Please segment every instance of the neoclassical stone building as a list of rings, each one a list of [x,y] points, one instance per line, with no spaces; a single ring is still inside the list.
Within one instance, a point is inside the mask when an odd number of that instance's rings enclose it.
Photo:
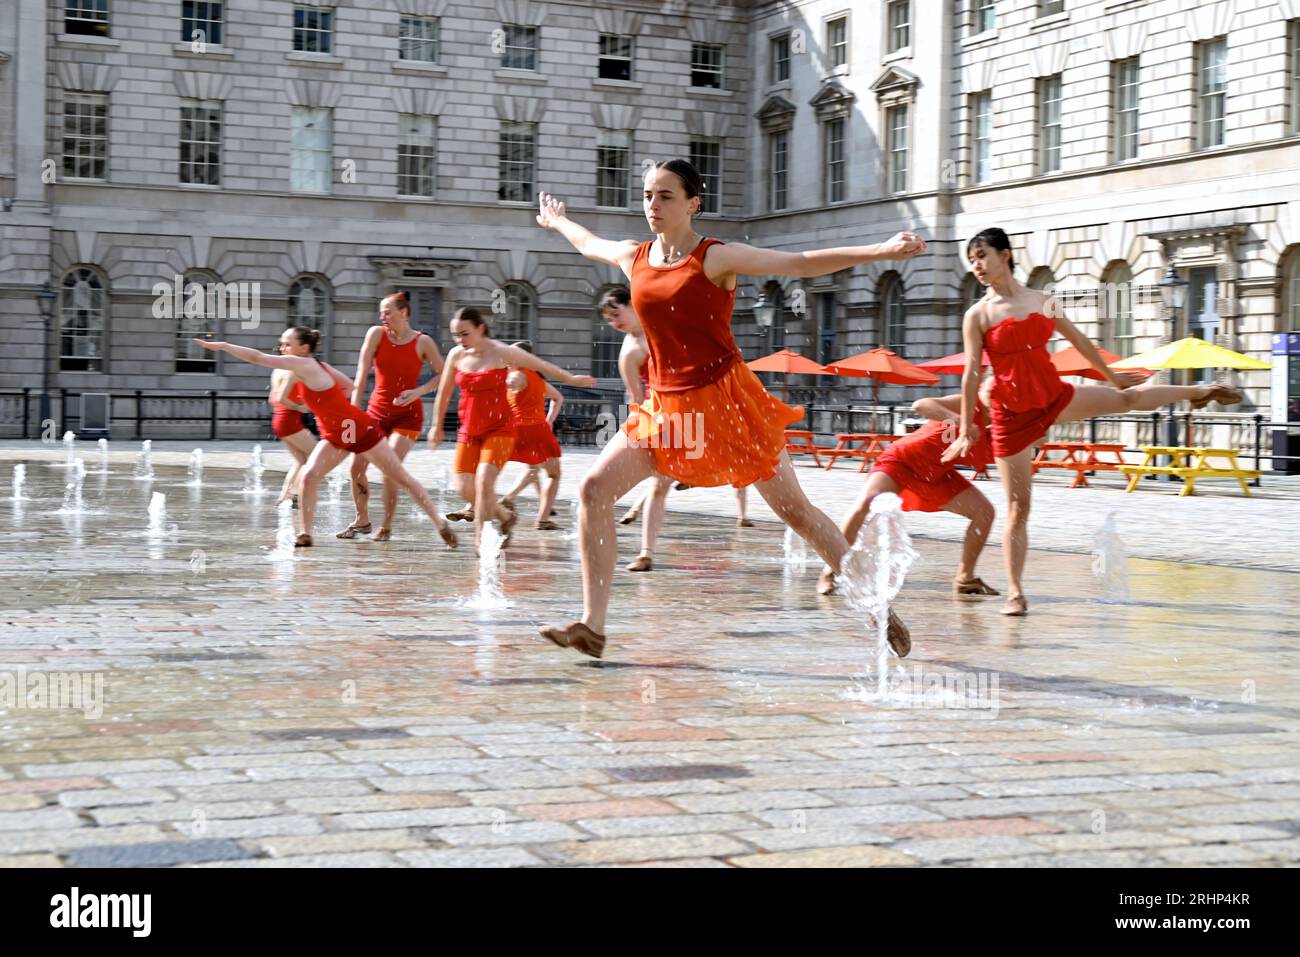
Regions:
[[[964,239],[990,224],[1010,232],[1025,280],[1067,292],[1074,318],[1114,352],[1138,352],[1171,335],[1154,284],[1172,265],[1191,292],[1175,333],[1204,335],[1263,358],[1275,332],[1300,329],[1300,0],[808,0],[724,3],[548,0],[250,0],[238,4],[131,0],[14,0],[0,27],[0,390],[49,383],[70,390],[259,391],[266,380],[256,369],[193,352],[188,336],[207,333],[269,349],[286,321],[303,321],[327,332],[328,356],[349,368],[379,298],[397,288],[413,292],[418,323],[446,345],[445,320],[458,304],[492,310],[501,338],[532,338],[550,359],[615,383],[614,343],[592,306],[615,272],[582,259],[532,221],[537,189],[563,195],[575,217],[605,236],[645,236],[638,186],[645,163],[684,154],[698,163],[708,184],[704,232],[786,249],[873,241],[905,227],[927,235],[933,254],[897,267],[874,264],[815,281],[753,279],[739,293],[736,334],[749,357],[784,344],[824,360],[884,344],[917,361],[958,350],[960,314],[980,293],[964,265]],[[1268,410],[1268,373],[1243,374],[1252,409]],[[756,325],[752,308],[760,293],[782,307],[772,327]],[[46,324],[36,294],[46,282],[56,297]],[[191,283],[214,295],[186,309]]]

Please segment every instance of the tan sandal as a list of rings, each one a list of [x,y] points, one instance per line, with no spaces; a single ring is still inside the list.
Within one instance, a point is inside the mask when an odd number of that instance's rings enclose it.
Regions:
[[[561,628],[549,627],[540,629],[540,634],[560,647],[571,648],[594,658],[601,658],[606,642],[605,635],[597,634],[580,621]]]
[[[336,534],[336,538],[343,539],[354,539],[370,533],[372,529],[372,524],[368,523],[361,525],[353,523],[346,528]]]
[[[474,513],[472,507],[465,507],[460,510],[447,513],[445,517],[449,521],[457,521],[474,522]]]
[[[619,520],[619,524],[624,525],[628,525],[634,523],[640,516],[640,512],[635,509],[629,509]]]
[[[746,518],[738,518],[736,523],[738,527],[754,527],[754,522]]]
[[[823,595],[830,595],[835,593],[836,589],[836,577],[834,573],[828,569],[824,569],[819,578],[817,586],[817,593]]]
[[[1192,400],[1190,404],[1193,410],[1200,410],[1212,402],[1218,402],[1223,405],[1235,405],[1243,401],[1244,395],[1239,389],[1229,386],[1215,384],[1207,395],[1200,399]]]
[[[1014,596],[1007,599],[1001,611],[1001,614],[1013,617],[1022,617],[1027,615],[1028,606],[1027,601],[1023,596]]]
[[[978,576],[968,580],[954,579],[953,588],[955,595],[960,596],[978,595],[985,596],[995,596],[1001,593],[989,586]]]
[[[548,519],[538,521],[535,527],[539,530],[559,530],[560,526],[554,522]]]
[[[444,524],[438,528],[439,535],[449,549],[455,550],[458,546],[458,537],[444,521]]]
[[[506,519],[499,519],[498,522],[499,531],[502,537],[502,548],[507,547],[510,543],[513,530],[519,519],[518,513],[511,508],[507,507],[506,510],[508,514]]]
[[[891,608],[888,614],[887,641],[892,651],[900,658],[904,658],[910,653],[911,647],[910,631],[905,624]]]
[[[389,541],[391,537],[391,529],[386,527],[381,526],[376,531],[372,537],[372,541],[381,542]]]
[[[625,567],[630,572],[646,572],[653,570],[653,561],[651,557],[647,555],[640,555]]]
[[[312,535],[305,533],[301,533],[296,536],[294,546],[295,548],[304,547],[313,547]]]

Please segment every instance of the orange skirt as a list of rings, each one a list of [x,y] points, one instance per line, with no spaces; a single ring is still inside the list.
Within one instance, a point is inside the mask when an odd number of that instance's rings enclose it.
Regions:
[[[661,393],[653,391],[644,403],[629,407],[636,415],[623,426],[630,446],[651,449],[659,473],[693,486],[714,487],[728,484],[739,488],[773,478],[785,446],[785,428],[803,418],[803,407],[791,408],[769,394],[750,368],[743,361],[735,361],[722,377],[707,385],[686,391]]]

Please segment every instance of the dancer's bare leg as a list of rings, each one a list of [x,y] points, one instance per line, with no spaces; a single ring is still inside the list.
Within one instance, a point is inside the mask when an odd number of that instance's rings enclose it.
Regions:
[[[375,535],[375,540],[387,540],[393,526],[398,498],[398,489],[396,484],[386,481],[383,485],[383,506],[384,510],[382,523]],[[388,443],[398,461],[403,463],[414,443],[409,437],[394,432],[388,439]]]
[[[364,527],[370,525],[370,520],[368,515],[369,489],[368,479],[366,473],[366,461],[363,456],[353,455],[350,470],[351,493],[357,515],[351,525],[358,527]]]
[[[558,494],[561,475],[561,463],[559,458],[551,458],[542,464],[540,471],[543,477],[539,479],[539,488],[540,500],[537,520],[539,524],[543,522],[549,522],[550,513]]]
[[[338,449],[323,440],[317,443],[301,472],[301,486],[300,503],[301,525],[300,539],[305,536],[307,540],[306,544],[310,544],[320,483],[331,470],[339,465],[349,454],[344,450]]]
[[[297,483],[302,467],[306,462],[316,444],[316,439],[309,430],[303,429],[280,440],[293,459],[293,464],[286,473],[280,494],[276,501],[277,505],[297,493]]]
[[[735,493],[737,502],[737,525],[741,527],[752,527],[753,523],[747,517],[747,487],[740,487],[735,489]]]
[[[995,517],[995,510],[991,502],[979,490],[972,487],[955,496],[944,509],[969,519],[969,524],[963,540],[962,554],[957,578],[958,582],[970,582],[976,578],[976,564],[990,534]]]
[[[1028,547],[1028,522],[1032,497],[1033,459],[1034,450],[1032,446],[1008,458],[997,459],[998,469],[1007,498],[1008,507],[1003,537],[1004,557],[1008,579],[1008,595],[1003,613],[1022,615],[1027,608],[1022,585],[1022,578]]]
[[[529,485],[538,484],[540,497],[541,493],[540,483],[538,475],[538,466],[526,466],[524,472],[514,486],[502,497],[504,501],[513,502]],[[545,517],[548,513],[544,510],[538,513]]]
[[[654,493],[653,487],[641,493],[634,503],[624,514],[619,520],[619,524],[630,524],[637,520],[643,513],[645,507]]]
[[[501,470],[489,462],[480,462],[474,475],[474,515],[476,530],[476,545],[480,546],[484,524],[495,519],[504,525],[511,516],[511,512],[501,505],[496,496],[495,483]]]
[[[467,472],[456,472],[454,476],[457,492],[466,504],[463,508],[459,510],[461,514],[472,513],[476,494],[475,485],[475,473]],[[472,520],[472,514],[467,519]]]
[[[638,561],[642,558],[651,559],[657,542],[657,538],[662,528],[666,510],[666,499],[673,483],[667,476],[658,475],[641,500],[644,504],[642,526],[642,549]]]
[[[887,492],[898,494],[902,489],[893,478],[884,472],[874,472],[869,474],[861,492],[852,509],[840,526],[843,535],[850,546],[855,542],[858,534],[870,511],[871,504],[878,495]],[[823,594],[830,594],[834,589],[835,574],[827,565],[823,570],[819,579],[818,591]]]
[[[364,454],[364,458],[381,470],[385,477],[385,484],[390,483],[405,490],[433,522],[445,542],[452,548],[456,547],[456,539],[444,518],[438,512],[434,501],[420,482],[406,470],[393,448],[385,442],[381,442]]]
[[[1139,411],[1155,411],[1167,405],[1186,400],[1192,401],[1205,398],[1219,387],[1212,385],[1178,386],[1145,384],[1121,391],[1108,386],[1077,386],[1070,402],[1055,421],[1059,423],[1080,420],[1097,416]]]

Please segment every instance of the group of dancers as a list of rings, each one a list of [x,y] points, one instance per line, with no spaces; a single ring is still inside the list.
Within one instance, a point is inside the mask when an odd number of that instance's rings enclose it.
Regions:
[[[581,255],[622,269],[629,287],[611,291],[599,304],[604,319],[625,335],[618,366],[632,401],[625,426],[608,442],[579,485],[579,531],[584,607],[579,620],[540,629],[544,638],[592,657],[601,658],[617,548],[615,502],[648,478],[654,483],[633,509],[643,513],[642,551],[628,570],[649,572],[668,488],[734,486],[745,525],[743,490],[752,485],[781,520],[813,547],[825,564],[817,590],[833,594],[843,561],[880,493],[897,493],[905,510],[951,511],[969,519],[953,590],[958,596],[999,594],[976,575],[976,564],[996,518],[993,506],[958,470],[958,464],[980,468],[996,460],[1007,503],[1002,540],[1008,585],[1003,614],[1022,616],[1029,610],[1022,580],[1027,551],[1033,448],[1054,424],[1190,401],[1192,408],[1241,402],[1241,391],[1223,385],[1157,386],[1132,373],[1114,372],[1051,296],[1017,282],[1010,242],[1003,229],[985,229],[970,240],[965,253],[986,294],[964,314],[962,330],[966,360],[960,394],[919,400],[913,409],[932,422],[892,443],[875,461],[861,494],[839,527],[803,493],[785,448],[785,429],[804,416],[767,392],[742,357],[730,329],[738,276],[813,278],[872,261],[910,259],[928,249],[922,237],[905,231],[879,244],[787,252],[705,238],[694,229],[704,187],[699,172],[685,159],[658,162],[645,174],[643,204],[652,240],[604,240],[569,218],[563,200],[541,192],[537,223],[562,235]],[[381,304],[381,324],[367,331],[355,381],[314,357],[320,335],[300,326],[284,330],[278,356],[228,343],[195,340],[201,345],[274,370],[272,397],[282,405],[275,427],[297,463],[284,488],[299,501],[299,545],[310,546],[319,482],[351,453],[355,519],[339,537],[369,533],[367,464],[384,473],[384,517],[375,539],[390,535],[398,490],[405,489],[433,521],[450,548],[458,539],[403,461],[424,426],[420,398],[437,389],[430,445],[439,445],[453,384],[461,392],[454,472],[466,506],[458,516],[474,520],[478,537],[487,521],[496,521],[507,542],[518,517],[513,498],[531,481],[540,482],[538,528],[549,528],[559,471],[559,449],[550,426],[563,399],[547,378],[583,388],[595,385],[591,376],[574,375],[533,355],[527,343],[497,343],[477,309],[461,308],[449,323],[454,346],[444,362],[433,340],[411,328],[407,298],[399,292]],[[1046,344],[1057,332],[1078,349],[1110,385],[1074,386],[1063,381],[1051,363]],[[887,622],[888,645],[900,657],[911,651],[910,630],[892,607]],[[530,467],[514,490],[498,499],[494,483],[512,458]],[[321,439],[313,448],[306,430],[288,431],[304,409],[316,414]],[[674,439],[672,426],[690,416],[701,428],[689,447]],[[360,407],[371,364],[375,369],[375,389],[365,410]],[[440,375],[418,386],[425,363]],[[981,382],[986,354],[993,374]]]

